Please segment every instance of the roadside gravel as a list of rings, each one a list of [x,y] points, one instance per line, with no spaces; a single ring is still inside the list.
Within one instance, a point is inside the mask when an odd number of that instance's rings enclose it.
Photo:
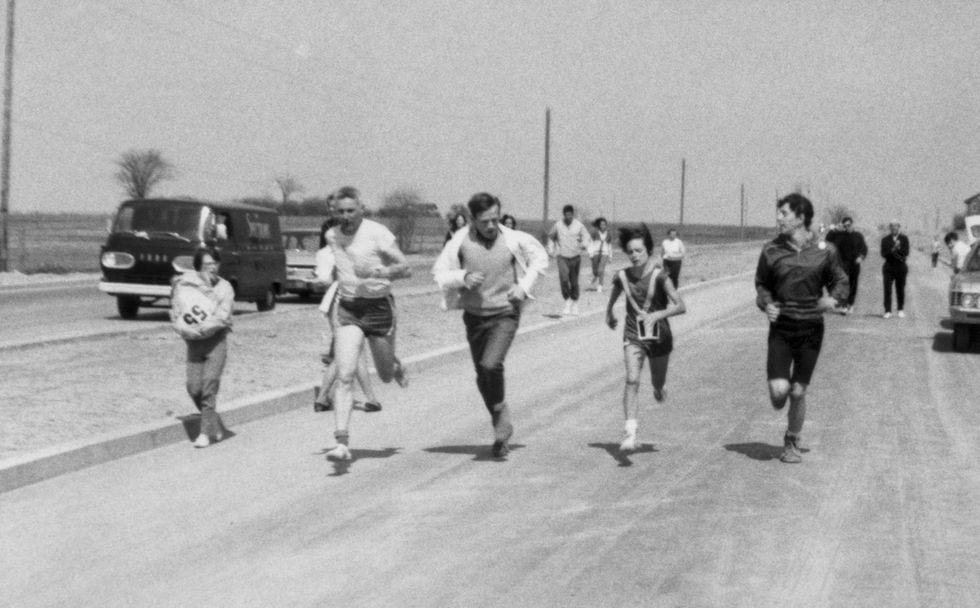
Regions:
[[[0,351],[0,371],[4,380],[0,389],[0,460],[133,425],[175,418],[196,412],[184,390],[184,344],[164,322],[158,329],[80,341]],[[281,305],[275,313],[236,315],[234,331],[230,335],[229,357],[219,397],[219,405],[266,391],[307,383],[320,376],[319,354],[329,338],[329,328],[313,305]],[[398,297],[399,320],[398,353],[404,357],[464,343],[463,327],[456,312],[445,313],[438,310],[439,295],[434,290],[414,289],[425,293]],[[681,286],[754,270],[760,242],[692,247],[681,274]],[[561,302],[554,265],[536,290],[537,300],[526,309],[524,324],[533,323],[560,310]],[[582,312],[601,310],[605,306],[607,293],[583,292]],[[409,400],[423,398],[412,391],[383,387],[380,393],[383,400]],[[621,253],[614,258],[607,275],[627,264]],[[426,285],[425,273],[418,273],[411,283]],[[589,269],[582,267],[582,285],[588,285]],[[752,290],[751,279],[746,279],[746,290]]]

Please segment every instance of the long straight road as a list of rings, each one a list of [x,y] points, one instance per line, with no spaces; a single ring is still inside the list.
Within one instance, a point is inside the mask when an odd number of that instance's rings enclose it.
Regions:
[[[906,319],[881,320],[878,267],[865,268],[857,315],[828,317],[824,350],[811,388],[803,464],[786,466],[777,460],[786,418],[769,407],[764,380],[766,321],[754,306],[750,277],[688,293],[689,314],[674,320],[676,339],[665,405],[654,405],[648,382],[642,388],[641,449],[627,458],[618,454],[623,378],[619,331],[609,331],[597,315],[519,336],[508,360],[508,388],[515,418],[514,450],[504,463],[489,459],[489,425],[475,388],[468,355],[461,355],[415,376],[408,390],[384,386],[380,414],[357,414],[352,426],[353,464],[329,464],[322,454],[332,443],[329,417],[295,411],[236,428],[234,438],[202,451],[187,444],[163,448],[0,495],[0,599],[9,606],[714,606],[969,607],[980,597],[980,465],[976,438],[980,417],[975,398],[980,354],[952,352],[944,318],[946,276],[915,255]],[[463,334],[461,322],[453,317],[446,330]]]

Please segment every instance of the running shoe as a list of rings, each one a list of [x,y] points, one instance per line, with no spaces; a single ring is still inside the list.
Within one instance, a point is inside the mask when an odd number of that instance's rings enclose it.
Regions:
[[[660,388],[661,389],[654,388],[654,397],[657,402],[663,402],[666,398],[667,394],[665,386]]]
[[[195,448],[205,448],[209,446],[211,442],[207,434],[201,433],[193,443]]]
[[[624,438],[620,444],[619,449],[622,452],[632,452],[636,450],[638,444],[636,435],[627,433]]]
[[[509,447],[508,442],[513,433],[513,426],[509,420],[509,415],[506,420],[502,415],[494,427],[494,433],[495,439],[491,451],[494,458],[504,458],[509,452]]]
[[[338,445],[326,453],[327,460],[346,461],[350,461],[352,457],[348,446],[339,443]]]
[[[314,400],[314,411],[319,412],[332,411],[334,407],[333,403],[328,394],[326,393]]]
[[[397,384],[402,388],[406,388],[409,383],[404,367],[400,362],[396,362],[394,366],[393,377]]]
[[[897,313],[898,318],[905,318],[905,314],[904,311],[900,310]]]
[[[362,405],[363,409],[367,412],[378,412],[382,410],[382,406],[379,402],[375,401],[365,401]]]
[[[882,315],[884,319],[888,319],[892,316],[890,312],[886,312]]]
[[[799,437],[795,437],[788,435],[784,435],[784,447],[780,457],[780,460],[784,463],[802,463],[802,455],[799,446]]]

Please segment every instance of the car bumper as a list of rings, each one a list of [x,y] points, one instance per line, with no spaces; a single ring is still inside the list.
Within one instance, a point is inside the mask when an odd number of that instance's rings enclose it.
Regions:
[[[950,319],[955,324],[976,324],[980,325],[980,309],[974,308],[957,307],[949,307]]]
[[[171,287],[167,285],[158,285],[101,281],[97,284],[99,290],[110,295],[127,295],[153,297],[170,297],[171,293]]]

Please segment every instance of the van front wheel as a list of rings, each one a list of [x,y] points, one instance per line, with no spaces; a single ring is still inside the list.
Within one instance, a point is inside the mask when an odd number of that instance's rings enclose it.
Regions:
[[[126,296],[117,296],[117,309],[121,318],[126,319],[136,319],[140,305],[140,300],[138,297]]]
[[[262,312],[272,310],[275,308],[276,302],[276,294],[270,286],[261,298],[255,301],[258,311]]]

